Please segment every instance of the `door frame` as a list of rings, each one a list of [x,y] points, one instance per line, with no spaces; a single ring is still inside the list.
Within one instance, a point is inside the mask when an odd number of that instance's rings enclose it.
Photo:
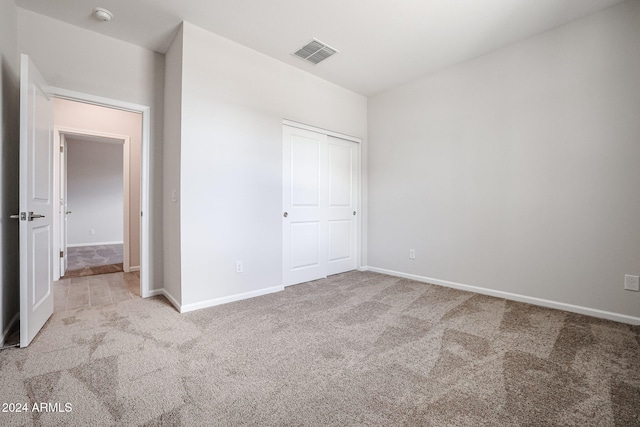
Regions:
[[[357,169],[355,174],[357,179],[357,201],[356,230],[356,266],[359,271],[364,269],[362,261],[362,237],[364,234],[362,228],[364,213],[362,199],[362,144],[363,140],[360,138],[325,129],[287,119],[282,119],[282,125],[289,126],[314,132],[342,139],[353,142],[357,144],[356,153],[357,157],[356,161]],[[284,229],[281,229],[281,237],[283,234]]]
[[[129,188],[130,172],[130,136],[126,135],[113,134],[90,130],[66,127],[62,126],[54,126],[54,147],[58,146],[62,147],[64,141],[64,154],[67,154],[67,145],[64,137],[70,136],[83,137],[83,136],[103,138],[118,141],[122,144],[123,154],[123,244],[123,268],[124,272],[132,272],[130,264],[130,238],[129,234],[130,226]],[[66,185],[68,169],[64,167],[64,176],[61,172],[61,161],[60,156],[56,156],[57,158],[54,162],[54,200],[60,201],[61,189],[62,184]],[[53,214],[56,218],[54,224],[54,257],[57,250],[65,250],[64,256],[67,256],[66,251],[68,246],[61,248],[61,232],[66,232],[66,227],[61,227],[63,217],[64,213],[59,210]],[[60,263],[54,263],[54,280],[59,280],[64,273],[60,267]],[[65,193],[65,198],[69,195]]]
[[[141,184],[140,191],[141,195],[140,254],[140,292],[142,299],[151,296],[150,285],[150,242],[151,234],[149,217],[150,217],[150,122],[151,107],[145,105],[132,103],[65,89],[57,87],[51,87],[52,96],[58,98],[137,113],[142,115],[141,167]]]

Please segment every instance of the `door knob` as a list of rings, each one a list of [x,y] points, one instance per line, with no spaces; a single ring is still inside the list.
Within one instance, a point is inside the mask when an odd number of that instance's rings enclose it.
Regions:
[[[285,218],[288,217],[288,213],[286,212],[285,211],[283,215]]]
[[[356,215],[356,211],[353,211],[353,215],[355,216]]]
[[[18,219],[22,221],[29,220],[27,221],[32,221],[35,219],[41,218],[45,218],[45,215],[35,214],[32,212],[28,212],[28,216],[26,212],[21,212],[20,214],[10,215],[11,220],[12,219]]]
[[[45,218],[45,216],[44,215],[36,214],[32,213],[34,212],[29,212],[28,219],[28,221],[33,221],[35,219],[41,218]]]
[[[70,211],[66,211],[65,214],[69,214],[73,212]]]

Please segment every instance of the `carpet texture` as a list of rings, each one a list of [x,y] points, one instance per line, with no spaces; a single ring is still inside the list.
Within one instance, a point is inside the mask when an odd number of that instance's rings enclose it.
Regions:
[[[71,247],[67,248],[67,270],[64,275],[64,278],[80,277],[112,273],[123,271],[123,244],[117,244],[115,245],[99,245],[93,246]]]
[[[71,412],[0,413],[0,425],[177,425],[192,426],[285,425],[318,426],[332,425],[489,426],[615,426],[640,426],[640,327],[622,324],[367,272],[352,272],[296,286],[278,293],[180,315],[162,297],[132,300],[99,308],[88,308],[55,313],[29,348],[0,351],[0,402],[58,402],[61,407],[70,402]]]

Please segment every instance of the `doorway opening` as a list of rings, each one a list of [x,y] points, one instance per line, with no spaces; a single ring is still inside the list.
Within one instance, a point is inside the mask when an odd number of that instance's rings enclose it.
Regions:
[[[139,204],[130,202],[130,193],[139,194],[139,180],[130,182],[131,169],[140,169],[130,166],[129,160],[132,147],[130,136],[120,136],[112,134],[83,134],[64,128],[57,127],[53,130],[60,135],[60,198],[59,215],[60,276],[65,278],[95,275],[117,272],[139,271],[139,239],[131,235],[131,229],[139,231],[139,215],[131,215],[130,206]],[[133,157],[140,157],[135,152]]]
[[[87,283],[82,276],[95,282],[104,274],[104,281],[113,282],[116,278],[121,281],[121,288],[107,292],[111,296],[130,290],[132,295],[146,297],[150,294],[148,253],[149,247],[149,222],[145,214],[149,205],[149,107],[54,88],[54,145],[60,147],[60,156],[54,156],[54,200],[58,203],[54,212],[54,280],[61,279],[83,285]],[[104,297],[101,302],[109,303]]]

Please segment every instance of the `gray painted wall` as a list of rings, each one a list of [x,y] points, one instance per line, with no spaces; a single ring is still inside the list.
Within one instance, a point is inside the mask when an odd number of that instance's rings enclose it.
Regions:
[[[165,140],[167,150],[179,150],[179,170],[169,171],[180,180],[165,181],[166,193],[177,187],[180,204],[181,264],[181,301],[183,305],[196,304],[282,285],[282,119],[286,118],[366,139],[366,98],[190,24],[183,23],[183,35],[180,139]],[[244,274],[235,274],[235,260],[244,261]]]
[[[369,102],[369,266],[640,317],[640,294],[623,290],[624,274],[640,274],[640,119],[640,1],[629,1],[543,34],[371,98]],[[408,260],[409,249],[416,249],[416,261]]]
[[[0,0],[0,183],[0,341],[4,341],[3,334],[9,323],[19,311],[19,267],[18,263],[19,235],[18,222],[8,217],[19,211],[19,110],[19,65],[17,51],[17,10],[13,0]]]
[[[180,146],[182,129],[181,125],[182,115],[182,72],[183,50],[183,30],[181,26],[165,56],[165,87],[164,154],[163,184],[164,188],[164,214],[163,219],[164,245],[164,279],[165,291],[174,298],[176,304],[180,305],[182,300],[181,279],[181,251],[180,200],[180,163],[181,155]]]
[[[67,204],[71,214],[67,216],[67,244],[79,246],[110,242],[123,242],[123,148],[122,144],[97,142],[78,139],[67,140]],[[89,233],[92,229],[96,232],[93,236]]]

